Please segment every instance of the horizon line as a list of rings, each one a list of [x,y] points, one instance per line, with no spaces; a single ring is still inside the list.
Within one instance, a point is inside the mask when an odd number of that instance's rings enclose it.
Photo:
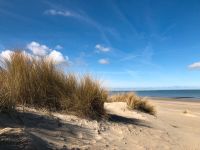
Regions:
[[[111,91],[135,91],[150,90],[200,90],[200,85],[199,87],[189,86],[181,87],[178,86],[174,87],[134,87],[136,88],[126,87],[128,88],[122,87],[114,88],[112,87],[108,88],[110,92]]]

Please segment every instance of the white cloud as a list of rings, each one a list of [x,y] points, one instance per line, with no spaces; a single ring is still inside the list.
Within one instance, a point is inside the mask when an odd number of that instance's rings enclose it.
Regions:
[[[3,59],[10,60],[11,54],[14,52],[10,50],[5,50],[1,52],[0,55],[0,60]]]
[[[55,49],[60,50],[64,48],[60,45],[57,45],[56,44]]]
[[[43,45],[37,42],[33,41],[27,45],[27,48],[32,51],[33,55],[38,56],[43,56],[50,60],[52,60],[55,64],[68,63],[69,61],[69,60],[68,56],[65,56],[59,51],[52,49],[45,45]],[[57,49],[61,49],[62,47],[59,45],[56,46]]]
[[[27,44],[27,48],[31,51],[32,51],[33,54],[37,56],[45,56],[48,52],[48,51],[52,50],[45,45],[42,45],[37,42],[33,41],[31,43]]]
[[[46,9],[45,14],[54,16],[58,15],[67,17],[68,16],[73,16],[75,15],[71,12],[66,10],[64,11],[52,9],[48,10],[47,11]]]
[[[0,69],[2,66],[2,68],[6,67],[3,65],[5,65],[5,61],[10,61],[11,59],[11,57],[14,52],[15,51],[9,50],[4,50],[0,52]],[[22,53],[28,57],[32,58],[33,56],[29,53],[25,52],[27,51],[22,51]],[[38,57],[37,55],[36,57]]]
[[[36,59],[43,57],[47,59],[52,60],[55,64],[70,63],[68,56],[64,56],[60,51],[54,50],[49,48],[48,46],[40,44],[40,43],[32,41],[33,42],[31,42],[26,46],[28,50],[29,50],[33,53],[31,53],[24,51],[22,53],[27,56],[31,58],[38,58]],[[4,50],[0,52],[0,59],[1,61],[5,59],[10,60],[10,58],[12,54],[15,51],[8,50]]]
[[[104,64],[109,64],[109,60],[107,59],[99,59],[98,63],[99,62],[101,64],[106,65]]]
[[[54,50],[53,51],[52,50],[48,56],[47,54],[47,59],[49,59],[53,61],[53,62],[57,64],[66,63],[70,60],[69,59],[66,55],[65,58],[62,53],[58,51]]]
[[[188,66],[189,69],[200,69],[200,62],[196,62]]]
[[[111,50],[109,47],[105,47],[99,44],[98,43],[95,47],[96,49],[102,52],[107,52]]]

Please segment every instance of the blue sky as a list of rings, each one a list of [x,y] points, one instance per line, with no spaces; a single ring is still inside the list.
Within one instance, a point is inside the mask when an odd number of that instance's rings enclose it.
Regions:
[[[200,65],[200,1],[196,0],[168,0],[164,1],[156,0],[93,0],[32,0],[0,0],[0,46],[1,56],[5,56],[11,51],[16,48],[24,49],[29,53],[36,55],[54,58],[60,62],[68,62],[69,66],[65,69],[81,74],[88,72],[97,78],[102,80],[105,87],[118,88],[195,88],[200,87],[199,73]]]

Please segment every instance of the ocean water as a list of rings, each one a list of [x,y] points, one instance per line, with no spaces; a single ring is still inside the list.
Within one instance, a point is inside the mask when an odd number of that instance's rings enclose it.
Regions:
[[[122,93],[130,92],[134,92],[138,94],[137,95],[144,97],[146,96],[149,97],[157,97],[172,98],[176,98],[178,99],[185,98],[183,99],[188,98],[195,98],[200,99],[200,90],[146,90],[144,91],[112,91],[111,94]]]

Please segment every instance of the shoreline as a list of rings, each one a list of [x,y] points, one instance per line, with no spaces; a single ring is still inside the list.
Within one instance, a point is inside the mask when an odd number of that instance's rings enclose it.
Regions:
[[[171,100],[169,99],[184,101],[200,101],[200,90],[149,90],[145,91],[109,91],[109,95],[121,94],[126,93],[134,93],[139,96],[142,97],[148,97],[154,99],[162,99]]]
[[[175,98],[161,97],[150,97],[146,96],[147,99],[154,101],[162,101],[177,102],[187,102],[200,103],[200,97],[199,99],[197,98]],[[144,97],[145,99],[145,96]]]

